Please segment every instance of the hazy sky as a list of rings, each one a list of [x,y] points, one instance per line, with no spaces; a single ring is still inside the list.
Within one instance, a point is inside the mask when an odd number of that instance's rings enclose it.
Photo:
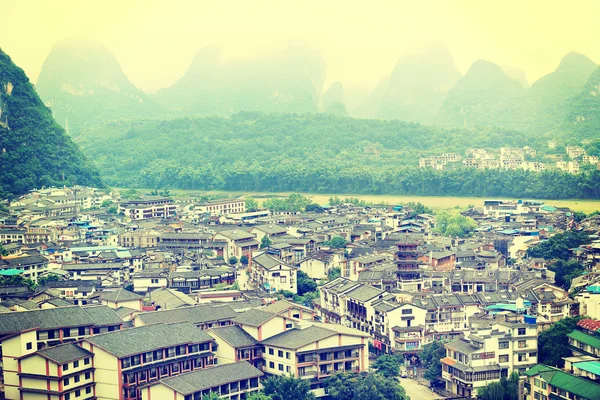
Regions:
[[[473,61],[482,58],[523,69],[530,83],[555,69],[563,55],[572,50],[585,54],[596,62],[600,62],[600,1],[506,0],[424,0],[366,1],[344,0],[327,1],[243,0],[234,1],[168,0],[54,0],[50,1],[2,0],[0,4],[0,45],[29,76],[35,82],[42,64],[54,43],[64,38],[83,37],[100,41],[114,53],[130,80],[144,90],[151,91],[170,85],[184,73],[197,49],[213,45],[222,49],[225,56],[231,58],[246,58],[269,54],[293,44],[303,44],[320,51],[327,63],[326,89],[332,81],[340,80],[347,86],[373,87],[381,78],[390,74],[399,56],[429,43],[444,43],[449,49],[463,74]]]

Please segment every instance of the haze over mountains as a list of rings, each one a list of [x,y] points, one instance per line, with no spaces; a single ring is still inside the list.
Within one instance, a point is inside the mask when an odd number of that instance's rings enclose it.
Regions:
[[[198,51],[184,75],[171,86],[160,90],[154,95],[146,95],[129,81],[112,53],[102,45],[91,41],[68,41],[57,43],[44,63],[37,85],[41,97],[52,110],[58,122],[76,134],[83,127],[113,119],[148,118],[167,119],[186,116],[228,116],[243,111],[298,113],[324,112],[337,115],[364,118],[394,119],[444,127],[474,127],[482,125],[522,130],[526,133],[543,133],[556,129],[578,130],[586,135],[595,120],[594,80],[588,82],[597,65],[586,56],[572,52],[566,55],[555,70],[529,86],[524,73],[517,68],[498,65],[486,60],[475,61],[463,77],[456,67],[452,56],[445,47],[433,47],[416,54],[401,57],[389,75],[370,91],[345,89],[343,82],[335,82],[328,88],[323,87],[326,71],[325,62],[318,52],[299,47],[292,47],[266,58],[246,61],[222,61],[218,48],[205,48]]]

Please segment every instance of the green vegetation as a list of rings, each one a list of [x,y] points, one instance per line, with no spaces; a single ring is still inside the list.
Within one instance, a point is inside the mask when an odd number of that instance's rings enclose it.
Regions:
[[[34,188],[55,185],[60,186],[77,184],[95,186],[103,186],[98,171],[89,165],[86,159],[60,126],[53,119],[50,111],[37,96],[33,86],[23,71],[12,63],[11,58],[0,49],[0,195],[22,194]]]
[[[527,252],[527,256],[533,258],[543,258],[547,260],[557,259],[564,260],[569,260],[572,256],[570,249],[579,247],[579,246],[590,243],[590,239],[585,232],[567,231],[563,233],[557,234],[535,246],[528,249]]]
[[[260,245],[260,249],[263,249],[269,247],[272,243],[271,239],[266,235],[262,237]]]
[[[444,236],[457,237],[465,237],[470,235],[473,230],[477,228],[477,223],[472,218],[466,217],[457,213],[444,212],[437,214],[435,218],[436,224],[435,230]]]
[[[328,279],[331,281],[341,276],[341,268],[339,267],[332,267],[334,268],[330,268],[328,272]]]
[[[258,210],[259,206],[257,201],[252,197],[246,197],[245,200],[246,211],[249,212],[253,212]]]
[[[426,345],[425,345],[419,354],[421,364],[427,367],[423,377],[428,380],[429,380],[432,385],[441,380],[442,372],[442,366],[440,360],[446,356],[446,351],[442,341],[434,341]]]
[[[263,393],[271,397],[272,400],[287,400],[291,399],[298,400],[314,400],[314,395],[310,390],[310,383],[306,380],[298,379],[291,376],[272,376],[264,381],[263,382]]]
[[[263,202],[263,207],[275,211],[298,212],[305,211],[306,207],[312,204],[312,201],[306,197],[300,194],[291,194],[286,198],[269,198]]]
[[[337,373],[326,380],[325,386],[329,393],[332,400],[410,400],[404,389],[395,378],[389,378],[377,373],[372,373],[365,376],[348,373]]]
[[[307,274],[302,271],[298,270],[297,273],[297,291],[299,296],[302,296],[309,292],[313,292],[317,289],[317,285],[315,281],[308,276]]]
[[[597,67],[591,75],[581,91],[570,103],[570,107],[565,122],[562,127],[565,139],[597,139],[600,128],[600,96],[596,95],[600,84],[600,67]]]
[[[555,273],[555,283],[559,286],[568,291],[571,286],[572,279],[581,275],[585,272],[585,268],[581,264],[574,260],[557,260],[547,267],[547,268]]]
[[[248,265],[249,263],[249,259],[246,255],[242,255],[240,258],[240,262],[244,267]]]
[[[3,247],[2,243],[0,243],[0,257],[4,256],[8,256],[9,254],[7,250]]]
[[[489,383],[485,386],[479,389],[477,393],[477,400],[519,400],[519,373],[513,372],[507,380],[504,376],[498,381]]]
[[[398,377],[401,364],[399,358],[392,355],[385,354],[378,357],[372,366],[376,371],[379,374],[387,378]]]
[[[432,209],[427,207],[423,204],[419,202],[409,202],[405,204],[404,205],[404,206],[411,209],[410,214],[409,213],[410,218],[413,218],[418,215],[423,214],[432,214],[434,213]]]
[[[477,142],[479,147],[520,146],[529,145],[535,148],[540,138],[530,138],[516,131],[481,128],[474,130],[444,130],[396,121],[362,120],[320,114],[294,115],[247,113],[234,114],[230,119],[216,118],[181,119],[169,121],[143,121],[138,123],[114,122],[86,130],[76,139],[87,155],[96,161],[108,183],[122,187],[175,187],[185,189],[245,191],[301,191],[315,193],[354,193],[508,197],[517,198],[600,198],[600,170],[574,176],[563,171],[549,170],[541,173],[457,168],[440,171],[416,168],[418,157],[438,154],[442,152],[462,152]],[[311,201],[287,204],[290,199],[265,201],[267,208],[304,211]],[[343,132],[345,140],[340,140],[334,132]]]
[[[238,258],[234,256],[231,256],[228,261],[230,265],[235,266],[238,262]]]
[[[565,318],[553,324],[550,328],[539,333],[538,338],[538,363],[544,364],[561,368],[565,367],[563,357],[568,357],[572,355],[571,347],[570,349],[567,335],[573,331],[577,325],[577,322],[584,317],[577,317],[575,318]]]
[[[348,241],[344,238],[340,236],[334,236],[331,240],[325,241],[322,244],[325,246],[329,246],[332,248],[338,249],[345,248],[345,247],[348,243]]]
[[[13,275],[9,276],[0,276],[0,286],[11,286],[26,285],[29,289],[33,291],[37,286],[34,281],[28,278],[25,278],[21,275]]]
[[[332,206],[339,206],[345,204],[353,204],[353,205],[362,207],[371,206],[372,204],[359,199],[353,197],[341,199],[339,197],[335,196],[329,198],[329,205]]]

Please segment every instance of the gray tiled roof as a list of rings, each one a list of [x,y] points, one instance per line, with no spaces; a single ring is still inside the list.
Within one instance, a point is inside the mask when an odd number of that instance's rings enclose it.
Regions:
[[[141,313],[137,317],[146,325],[158,323],[169,323],[186,321],[195,324],[204,323],[212,321],[229,320],[234,318],[238,315],[229,305],[200,305],[198,306],[188,307],[171,310],[163,310]]]
[[[118,357],[125,357],[131,355],[143,353],[159,349],[178,345],[205,342],[213,340],[209,335],[190,323],[186,322],[172,324],[158,324],[145,326],[106,333],[93,336],[83,339],[101,348]]]
[[[253,256],[252,262],[258,264],[264,268],[269,270],[280,265],[286,265],[284,262],[266,254],[267,253],[264,253],[258,256],[254,257]]]
[[[99,299],[114,302],[121,302],[134,301],[142,299],[144,297],[129,291],[122,288],[112,291],[104,291],[100,294]]]
[[[208,333],[212,336],[216,336],[222,339],[233,347],[239,348],[240,347],[246,347],[256,345],[258,342],[238,325],[233,325],[229,326],[209,329]]]
[[[447,347],[462,353],[466,354],[470,354],[479,350],[481,350],[479,348],[461,339],[457,339],[453,341],[446,344]]]
[[[233,319],[233,322],[243,325],[247,325],[255,327],[259,326],[271,319],[277,315],[273,313],[264,311],[257,309],[251,309],[239,314],[236,318]]]
[[[47,264],[49,260],[41,256],[35,255],[27,256],[15,258],[7,259],[0,259],[0,267],[13,268],[21,266],[41,264]]]
[[[55,362],[58,364],[61,364],[84,358],[89,357],[93,357],[93,353],[74,344],[65,344],[57,346],[46,348],[47,349],[40,350],[36,353]]]
[[[314,326],[311,326],[302,330],[298,329],[292,329],[279,334],[262,341],[261,344],[268,346],[280,347],[290,349],[297,349],[314,342],[337,334],[336,332],[326,329]]]
[[[215,387],[228,383],[263,376],[263,373],[248,362],[242,362],[222,365],[211,368],[199,370],[183,374],[162,380],[161,383],[169,387],[175,391],[184,395],[188,395],[196,392]]]
[[[373,287],[369,285],[362,285],[347,293],[348,297],[349,297],[358,301],[364,302],[372,299],[386,292],[379,289]]]
[[[16,312],[0,314],[0,335],[5,335],[22,331],[38,327],[43,330],[46,329],[56,329],[66,327],[91,326],[99,326],[117,324],[123,323],[119,317],[113,310],[106,306],[95,306],[83,308],[76,306],[70,307],[61,307],[57,308]]]

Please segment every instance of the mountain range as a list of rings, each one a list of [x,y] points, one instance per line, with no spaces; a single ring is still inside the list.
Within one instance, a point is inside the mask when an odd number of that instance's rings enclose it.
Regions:
[[[527,134],[570,132],[589,137],[597,125],[598,73],[592,74],[599,67],[586,56],[572,52],[563,58],[555,71],[539,79],[530,86],[524,73],[517,68],[498,65],[486,60],[475,61],[463,76],[456,67],[452,55],[445,47],[434,47],[400,58],[389,76],[382,79],[371,92],[344,87],[343,82],[335,82],[325,91],[323,87],[326,71],[324,60],[319,53],[302,47],[292,47],[272,56],[255,60],[223,61],[218,48],[205,48],[198,51],[183,76],[172,85],[160,90],[155,95],[146,95],[128,80],[113,54],[103,46],[95,42],[64,41],[54,47],[44,64],[37,85],[41,97],[52,110],[58,122],[69,127],[74,136],[84,127],[109,120],[142,118],[163,119],[193,116],[229,116],[242,111],[289,113],[324,113],[361,118],[393,119],[443,127],[476,127],[482,125],[521,130]]]
[[[98,172],[86,159],[71,139],[52,117],[51,112],[40,99],[25,73],[13,63],[10,57],[0,49],[0,197],[24,193],[31,189],[52,185],[69,185],[78,184],[102,187],[103,183]]]

